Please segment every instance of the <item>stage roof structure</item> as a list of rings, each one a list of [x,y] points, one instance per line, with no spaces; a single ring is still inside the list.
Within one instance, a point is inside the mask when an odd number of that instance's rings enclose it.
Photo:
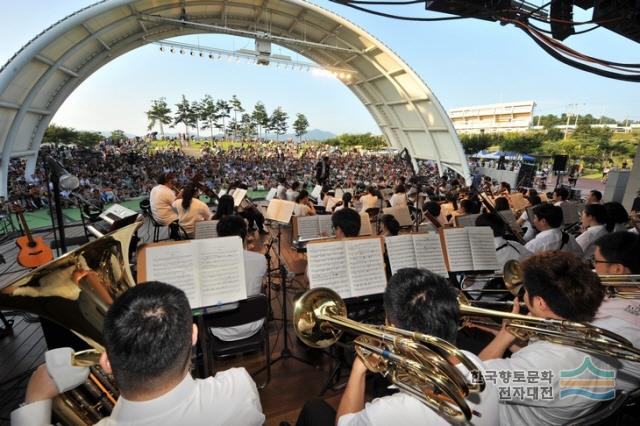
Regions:
[[[389,48],[359,27],[334,13],[311,3],[298,0],[103,0],[70,15],[47,28],[19,50],[0,70],[0,195],[6,195],[8,165],[11,158],[27,158],[27,176],[35,171],[35,161],[45,131],[55,113],[66,99],[81,83],[104,65],[124,54],[146,44],[184,35],[210,33],[228,34],[269,41],[298,53],[324,67],[354,70],[350,80],[341,79],[369,111],[392,147],[406,149],[414,159],[429,159],[468,178],[469,171],[462,147],[446,112],[424,81]],[[332,99],[324,99],[329,106]]]

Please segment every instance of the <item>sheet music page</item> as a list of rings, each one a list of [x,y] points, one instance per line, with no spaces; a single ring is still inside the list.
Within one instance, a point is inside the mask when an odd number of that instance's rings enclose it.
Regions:
[[[233,192],[232,197],[233,195],[234,202],[234,206],[238,207],[245,197],[247,193],[247,190],[239,188],[236,188]]]
[[[300,217],[295,217],[297,224],[298,233],[297,240],[302,241],[320,238],[319,220],[317,216],[304,216]]]
[[[349,272],[349,281],[351,285],[351,297],[355,297],[373,294],[383,293],[386,287],[387,282],[380,238],[372,238],[368,239],[356,239],[346,241],[347,260]]]
[[[322,186],[320,185],[315,185],[314,189],[313,190],[310,195],[312,197],[316,199],[316,200],[320,199],[320,197],[322,190]]]
[[[494,271],[498,269],[498,263],[494,241],[493,231],[488,227],[474,227],[472,228],[467,228],[473,260],[474,270],[489,270]]]
[[[413,244],[415,252],[417,267],[426,269],[438,274],[448,277],[448,273],[445,262],[439,236],[437,233],[430,233],[426,234],[413,234]]]
[[[329,288],[337,292],[343,298],[351,297],[351,289],[349,283],[349,271],[347,265],[347,257],[344,241],[336,241],[334,242],[308,243],[307,247],[308,273],[310,288],[325,287]]]
[[[408,206],[400,206],[396,207],[383,208],[383,214],[392,214],[399,223],[401,227],[410,226],[413,224],[413,221],[410,214]]]
[[[331,218],[331,215],[317,215],[318,220],[320,236],[323,237],[330,237],[335,236],[335,232],[333,229]]]
[[[210,306],[233,302],[247,298],[245,278],[243,246],[241,238],[237,236],[192,241],[197,245],[197,255],[195,259],[199,267],[199,279],[201,291],[201,307]]]
[[[560,207],[562,208],[563,214],[563,224],[568,225],[576,223],[580,221],[580,214],[579,216],[577,205],[571,202],[566,201],[561,203]]]
[[[454,272],[461,271],[469,271],[474,270],[473,259],[467,231],[468,228],[449,228],[444,230],[445,249],[449,260],[450,271]]]
[[[368,236],[373,235],[373,232],[370,219],[369,214],[365,212],[361,212],[360,214],[361,222],[360,230],[359,232],[359,236]]]
[[[218,220],[205,220],[203,221],[199,221],[195,223],[195,239],[214,238],[218,236],[217,232],[217,228]]]
[[[456,216],[454,220],[456,224],[457,227],[471,227],[475,226],[475,222],[477,218],[481,215],[479,214],[466,214],[464,215]]]
[[[274,199],[277,194],[277,189],[275,188],[271,188],[265,198],[268,201],[270,201]]]
[[[218,197],[222,197],[222,196],[227,194],[227,190],[225,189],[220,189],[219,194],[218,192]]]
[[[411,267],[418,267],[415,250],[414,248],[413,237],[410,233],[405,235],[389,236],[385,237],[385,243],[391,271],[394,275],[399,269]]]
[[[510,227],[518,231],[521,231],[521,227],[518,225],[517,220],[512,210],[506,210],[504,211],[500,211],[500,213]]]
[[[295,206],[294,202],[285,200],[273,199],[269,203],[265,217],[270,220],[272,220],[283,223],[289,223]]]
[[[177,244],[165,245],[145,248],[146,262],[146,277],[147,281],[160,281],[174,286],[184,291],[188,299],[192,309],[202,306],[197,272],[198,268],[197,258],[194,254],[194,248],[190,242]]]

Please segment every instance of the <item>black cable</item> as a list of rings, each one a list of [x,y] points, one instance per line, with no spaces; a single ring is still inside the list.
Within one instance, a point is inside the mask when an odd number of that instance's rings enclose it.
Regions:
[[[412,4],[425,3],[427,0],[417,0],[395,1],[379,1],[357,0],[329,0],[335,3],[347,5],[345,4],[355,4],[378,5],[408,5]]]
[[[354,4],[341,2],[336,0],[329,0],[336,3],[358,10],[371,14],[384,17],[407,21],[428,22],[441,21],[458,20],[463,19],[467,19],[470,17],[457,16],[437,18],[427,18],[411,17],[395,15],[382,12],[375,11],[358,6]]]

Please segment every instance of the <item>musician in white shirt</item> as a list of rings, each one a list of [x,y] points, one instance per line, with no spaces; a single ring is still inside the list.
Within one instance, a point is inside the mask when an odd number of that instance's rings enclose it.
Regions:
[[[528,242],[525,247],[533,253],[538,253],[546,251],[564,251],[573,253],[581,257],[583,254],[581,247],[576,242],[574,237],[564,232],[560,229],[563,223],[563,213],[561,207],[548,204],[541,204],[533,209],[534,214],[533,223],[539,232],[534,239]]]
[[[623,231],[608,234],[601,237],[595,242],[594,262],[596,272],[601,275],[617,275],[640,274],[640,236],[630,232]],[[605,299],[600,307],[592,324],[618,334],[629,340],[636,348],[640,348],[640,300],[616,297]],[[629,391],[640,388],[640,363],[622,360],[616,376],[616,388]],[[624,287],[617,290],[626,291]],[[638,289],[630,288],[631,292]]]
[[[562,187],[559,187],[555,189],[554,188],[552,201],[555,206],[561,206],[561,204],[565,203],[569,197],[569,192],[566,188]]]
[[[589,357],[594,366],[602,370],[613,370],[612,366],[595,356],[591,356],[570,346],[546,342],[542,340],[531,340],[528,345],[521,348],[514,347],[515,337],[503,326],[494,339],[479,355],[488,371],[494,371],[497,377],[507,377],[517,371],[523,371],[528,376],[532,370],[540,377],[548,373],[548,383],[538,381],[537,392],[505,392],[500,402],[500,425],[559,425],[567,423],[591,412],[600,401],[596,399],[589,399],[575,394],[559,395],[562,388],[560,371],[573,371],[582,367]],[[523,284],[525,290],[524,299],[530,315],[535,317],[584,322],[592,321],[603,300],[604,293],[598,277],[581,259],[570,253],[556,252],[547,252],[532,256],[522,262]],[[580,390],[588,392],[604,392],[592,381],[579,385]],[[502,380],[499,384],[511,390],[518,385]],[[510,358],[502,358],[509,347],[513,353]],[[514,311],[518,313],[519,301],[516,297]],[[544,387],[548,390],[546,398],[542,398]]]
[[[407,206],[407,198],[406,189],[404,185],[400,184],[396,186],[395,193],[391,197],[389,201],[391,206],[392,207],[396,207]]]
[[[255,383],[244,368],[233,368],[202,380],[192,378],[190,371],[191,348],[197,342],[198,330],[194,323],[188,300],[183,291],[167,284],[156,282],[148,282],[132,287],[115,300],[107,312],[104,325],[105,352],[100,359],[100,365],[107,374],[113,374],[121,394],[109,417],[102,419],[97,425],[135,424],[140,425],[262,425],[265,420]],[[58,392],[70,389],[86,380],[88,368],[70,367],[72,350],[69,348],[64,361],[59,357],[48,357],[46,366],[36,370],[27,389],[26,404],[13,412],[11,425],[50,425],[52,400]]]
[[[590,260],[593,256],[595,249],[594,241],[610,232],[606,225],[607,221],[607,212],[605,207],[600,204],[586,204],[581,214],[581,222],[584,230],[576,239],[576,241],[580,246],[583,251],[583,256],[585,260]]]
[[[514,260],[520,261],[534,254],[517,241],[507,240],[505,238],[505,224],[496,214],[484,213],[476,218],[475,226],[490,226],[494,235],[494,242],[496,249],[496,254],[498,261],[498,271],[501,273],[507,261]]]
[[[444,278],[425,269],[407,268],[400,270],[391,277],[384,294],[384,305],[388,323],[400,328],[430,335],[455,343],[458,328],[459,312],[456,292]],[[359,357],[355,358],[350,377],[335,415],[337,426],[386,425],[449,425],[450,421],[444,416],[407,393],[400,392],[365,403],[365,383],[367,369]],[[476,412],[468,424],[475,425],[498,425],[498,393],[489,382],[483,391],[469,396],[466,401],[471,409]],[[333,424],[333,416],[326,413],[334,411],[328,404],[316,401],[304,406],[296,426],[308,425]],[[471,374],[454,356],[448,359],[469,381]],[[482,374],[484,369],[479,359],[466,351],[462,351]]]
[[[193,184],[188,184],[183,190],[183,194],[182,199],[175,200],[172,205],[173,209],[177,212],[179,225],[183,228],[190,238],[194,238],[195,234],[195,226],[196,222],[211,219],[213,215],[208,206],[198,198],[198,193]]]
[[[291,188],[287,189],[286,192],[286,199],[289,201],[295,201],[298,195],[299,195],[299,191],[300,183],[296,181],[292,183]]]
[[[182,194],[180,192],[177,196],[175,192],[175,185],[174,180],[176,176],[172,173],[163,173],[158,178],[158,184],[150,191],[150,208],[154,219],[159,223],[163,225],[168,225],[178,219],[177,212],[173,209],[172,205],[175,200],[181,198]]]
[[[312,216],[316,214],[315,208],[312,202],[310,201],[308,192],[306,190],[302,190],[297,197],[293,212],[294,216],[300,217],[307,216]]]
[[[523,229],[526,228],[526,231],[523,237],[526,243],[530,241],[535,237],[536,233],[535,227],[533,226],[532,219],[528,217],[527,209],[525,209],[520,216],[517,221],[518,225],[520,225]],[[540,196],[536,195],[531,195],[527,197],[529,202],[530,206],[536,206],[541,204]]]
[[[380,208],[381,204],[380,200],[377,195],[377,190],[373,186],[369,186],[366,193],[360,197],[361,208],[360,212],[365,212],[371,208]]]

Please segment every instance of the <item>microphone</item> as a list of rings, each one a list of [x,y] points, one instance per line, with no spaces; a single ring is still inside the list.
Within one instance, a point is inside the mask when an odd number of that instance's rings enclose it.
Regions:
[[[78,188],[80,185],[79,179],[66,170],[60,163],[51,156],[47,156],[45,160],[49,169],[51,170],[53,175],[57,178],[59,183],[60,189],[68,191],[72,191]]]

